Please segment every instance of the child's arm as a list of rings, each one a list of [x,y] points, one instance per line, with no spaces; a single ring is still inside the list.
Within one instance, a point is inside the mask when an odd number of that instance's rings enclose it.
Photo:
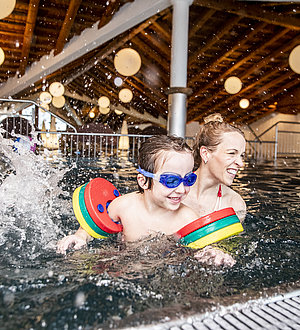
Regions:
[[[60,253],[65,254],[68,249],[72,248],[76,250],[81,248],[85,246],[87,243],[93,239],[82,227],[78,227],[80,228],[74,233],[76,234],[69,235],[60,240],[57,245],[57,252]]]

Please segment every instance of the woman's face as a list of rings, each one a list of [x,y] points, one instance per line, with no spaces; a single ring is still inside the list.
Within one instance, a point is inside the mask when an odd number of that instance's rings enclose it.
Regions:
[[[244,137],[240,133],[236,132],[227,132],[223,134],[222,142],[217,146],[216,150],[208,153],[208,160],[207,164],[209,168],[211,175],[219,182],[229,186],[232,184],[235,177],[239,169],[244,166],[244,159],[245,149],[246,143]]]
[[[193,171],[194,162],[192,154],[187,152],[181,152],[169,151],[159,156],[156,162],[156,169],[155,173],[158,176],[164,173],[171,173],[179,175],[183,178],[187,174]],[[178,187],[174,188],[169,188],[165,186],[156,180],[153,180],[153,184],[151,190],[151,196],[152,200],[156,205],[169,210],[177,210],[179,207],[181,202],[187,195],[190,190],[190,186],[184,186],[182,182]]]

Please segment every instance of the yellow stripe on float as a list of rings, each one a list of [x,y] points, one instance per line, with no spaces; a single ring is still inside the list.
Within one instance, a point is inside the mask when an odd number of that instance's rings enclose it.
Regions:
[[[81,187],[76,188],[74,192],[72,197],[73,209],[76,217],[81,227],[91,236],[95,238],[101,238],[106,239],[107,237],[97,234],[94,230],[90,228],[90,227],[85,220],[82,214],[79,204],[79,194],[80,188],[83,186],[79,186]]]
[[[195,249],[197,249],[202,248],[206,246],[224,239],[237,234],[243,231],[243,227],[242,227],[241,223],[235,223],[231,225],[214,232],[203,237],[185,246]]]

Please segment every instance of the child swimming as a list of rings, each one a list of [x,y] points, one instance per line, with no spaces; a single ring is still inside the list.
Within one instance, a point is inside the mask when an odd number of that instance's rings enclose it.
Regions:
[[[139,191],[134,192],[118,197],[111,202],[108,208],[109,216],[115,221],[120,221],[123,227],[123,239],[129,242],[136,241],[155,233],[162,233],[168,235],[174,234],[178,230],[192,221],[198,218],[195,212],[190,208],[181,203],[190,191],[190,187],[196,182],[197,176],[192,172],[194,164],[192,151],[182,138],[161,135],[149,138],[142,145],[139,151],[137,183]],[[92,238],[81,226],[75,234],[64,237],[57,245],[57,252],[64,253],[70,248],[79,249],[86,245]]]

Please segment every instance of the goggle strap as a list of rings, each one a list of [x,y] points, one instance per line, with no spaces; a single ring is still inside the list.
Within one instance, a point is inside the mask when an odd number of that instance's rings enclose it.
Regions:
[[[146,177],[152,178],[155,179],[155,174],[154,174],[143,169],[139,166],[139,168],[137,170],[138,172]]]

